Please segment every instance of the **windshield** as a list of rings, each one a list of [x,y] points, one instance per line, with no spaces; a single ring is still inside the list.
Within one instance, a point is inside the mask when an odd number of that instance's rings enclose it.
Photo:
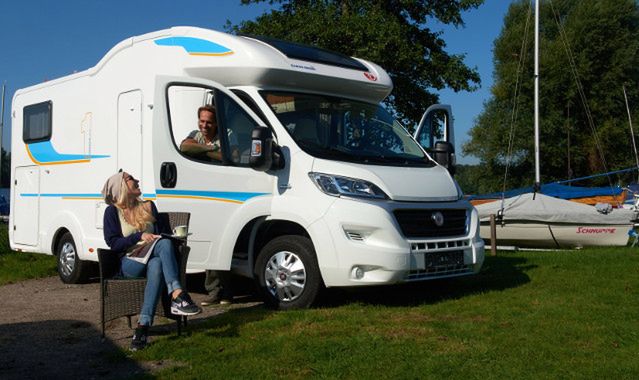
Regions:
[[[434,164],[407,132],[384,108],[379,105],[352,100],[318,95],[285,92],[263,91],[262,95],[281,123],[300,147],[309,154],[319,158],[383,165],[420,166],[434,166]]]

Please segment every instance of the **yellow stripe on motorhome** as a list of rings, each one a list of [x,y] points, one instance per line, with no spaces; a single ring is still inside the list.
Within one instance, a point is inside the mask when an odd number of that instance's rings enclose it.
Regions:
[[[99,197],[62,197],[62,199],[67,200],[102,200],[105,198]]]
[[[202,56],[224,56],[234,54],[233,50],[229,52],[217,53],[189,53],[189,55]]]
[[[195,196],[177,195],[158,195],[158,198],[176,198],[195,199],[217,201],[231,203],[239,204],[243,204],[245,202],[240,201],[227,199],[210,197]]]

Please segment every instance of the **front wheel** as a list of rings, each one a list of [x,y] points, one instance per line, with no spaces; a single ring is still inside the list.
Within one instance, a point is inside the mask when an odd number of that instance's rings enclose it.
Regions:
[[[75,243],[72,236],[68,231],[61,238],[57,246],[56,252],[58,273],[61,280],[65,283],[70,284],[74,284],[86,282],[90,269],[90,263],[79,259]]]
[[[267,306],[282,310],[304,308],[309,307],[314,301],[323,285],[312,242],[308,238],[294,235],[287,235],[278,237],[269,242],[260,252],[256,260],[255,273],[258,285]]]

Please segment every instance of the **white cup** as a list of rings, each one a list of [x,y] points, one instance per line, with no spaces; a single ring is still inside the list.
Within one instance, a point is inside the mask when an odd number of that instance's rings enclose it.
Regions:
[[[173,235],[177,237],[186,237],[187,235],[187,227],[186,225],[182,225],[180,226],[176,226],[173,230]]]

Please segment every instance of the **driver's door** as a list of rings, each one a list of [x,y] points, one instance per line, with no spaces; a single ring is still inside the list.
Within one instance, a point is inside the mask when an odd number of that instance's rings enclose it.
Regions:
[[[264,208],[265,198],[270,200],[276,179],[272,174],[255,171],[248,166],[251,141],[251,132],[255,127],[263,125],[252,111],[235,95],[216,82],[193,78],[157,77],[155,95],[152,144],[154,178],[159,211],[182,211],[190,213],[189,236],[188,241],[191,251],[189,258],[189,269],[229,269],[234,242],[224,241],[233,239],[232,232],[235,225],[245,222],[237,219],[246,218],[246,208],[254,207],[257,202]],[[213,106],[216,111],[217,133],[223,157],[219,160],[187,154],[180,145],[186,137],[199,130],[198,121],[198,109],[205,105]]]

